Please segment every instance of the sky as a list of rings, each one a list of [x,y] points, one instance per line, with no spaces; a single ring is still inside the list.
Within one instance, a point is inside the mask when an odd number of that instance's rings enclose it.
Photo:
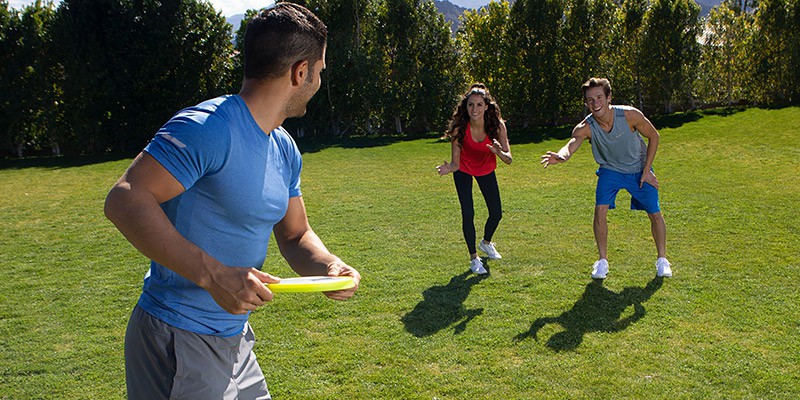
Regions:
[[[238,14],[242,14],[249,9],[260,9],[275,2],[271,0],[210,0],[216,10],[221,12],[226,18]],[[488,4],[490,0],[448,0],[452,3],[467,8],[476,8]],[[9,8],[22,9],[27,5],[31,4],[36,0],[9,0]],[[61,0],[55,0],[57,4]]]

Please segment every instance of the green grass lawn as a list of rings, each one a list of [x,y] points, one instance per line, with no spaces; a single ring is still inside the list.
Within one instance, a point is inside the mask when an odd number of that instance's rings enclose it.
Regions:
[[[303,193],[312,225],[331,251],[362,272],[360,292],[348,302],[333,302],[318,294],[281,294],[250,317],[258,339],[256,351],[274,399],[434,399],[629,398],[800,399],[800,188],[800,107],[774,110],[754,109],[731,113],[709,112],[657,120],[662,139],[655,165],[668,232],[668,251],[675,277],[655,280],[655,251],[646,214],[628,210],[629,195],[622,192],[609,216],[609,279],[594,283],[588,274],[597,256],[591,229],[596,168],[587,143],[568,163],[544,169],[538,164],[541,153],[560,148],[565,141],[512,139],[513,165],[497,168],[505,215],[494,238],[504,259],[489,262],[490,277],[469,274],[467,249],[461,237],[459,208],[451,176],[438,177],[434,166],[449,157],[449,145],[432,138],[391,142],[347,141],[338,146],[311,149],[304,154]],[[128,317],[139,294],[147,263],[101,214],[106,192],[131,161],[127,159],[92,163],[42,162],[6,162],[0,176],[0,399],[124,399],[123,336]],[[293,276],[273,242],[264,269],[280,276]],[[476,188],[476,224],[480,230],[487,214]]]

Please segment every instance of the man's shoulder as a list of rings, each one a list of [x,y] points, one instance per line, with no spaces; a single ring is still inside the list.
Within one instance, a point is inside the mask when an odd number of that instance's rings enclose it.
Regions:
[[[295,160],[294,162],[301,160],[302,156],[298,146],[293,136],[282,126],[279,126],[271,131],[270,134],[278,148],[287,160]]]
[[[201,130],[207,126],[211,126],[212,130],[220,129],[220,125],[224,126],[228,123],[227,119],[236,119],[226,117],[232,112],[228,111],[231,107],[236,107],[235,100],[230,96],[221,96],[219,97],[207,100],[195,105],[184,108],[179,111],[169,120],[167,124],[173,123],[173,129],[180,129]]]
[[[637,108],[632,106],[624,105],[614,105],[613,107],[618,115],[620,114],[624,115],[627,119],[634,118],[640,118],[644,114]]]
[[[283,126],[279,126],[273,130],[270,134],[274,136],[275,140],[283,146],[297,147],[295,140],[288,131]]]

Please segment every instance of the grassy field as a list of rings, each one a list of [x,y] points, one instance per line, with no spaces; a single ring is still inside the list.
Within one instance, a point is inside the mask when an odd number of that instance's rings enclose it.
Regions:
[[[544,151],[558,149],[565,141],[512,137],[513,165],[497,168],[505,215],[494,239],[504,259],[488,262],[490,277],[469,274],[467,250],[461,237],[459,209],[451,176],[439,177],[433,167],[449,156],[449,145],[433,138],[391,142],[350,141],[328,148],[304,147],[303,193],[312,225],[329,248],[363,275],[362,288],[350,302],[332,302],[317,294],[282,294],[250,317],[259,341],[255,349],[275,399],[529,399],[533,398],[742,399],[800,399],[800,160],[800,108],[686,114],[657,120],[662,139],[655,165],[668,232],[668,255],[673,264],[674,278],[655,279],[655,252],[646,215],[628,210],[628,193],[618,195],[618,209],[609,212],[609,278],[597,283],[588,277],[596,254],[591,228],[595,167],[588,144],[568,163],[543,170],[537,161]],[[124,399],[123,337],[128,316],[139,294],[147,263],[101,214],[105,193],[131,160],[5,162],[0,177],[0,399]],[[284,277],[293,276],[272,243],[265,270]],[[479,230],[487,212],[476,196],[476,220]]]

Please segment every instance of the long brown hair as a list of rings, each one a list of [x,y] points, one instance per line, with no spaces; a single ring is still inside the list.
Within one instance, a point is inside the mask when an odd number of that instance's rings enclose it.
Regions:
[[[487,106],[486,112],[484,114],[484,128],[487,134],[492,140],[497,139],[499,132],[500,123],[502,119],[499,106],[493,98],[484,84],[480,83],[476,83],[471,85],[468,91],[464,94],[462,99],[457,106],[450,121],[448,131],[448,135],[451,141],[458,141],[459,145],[463,145],[463,141],[467,126],[470,120],[467,108],[467,102],[469,97],[476,94],[481,95]]]

